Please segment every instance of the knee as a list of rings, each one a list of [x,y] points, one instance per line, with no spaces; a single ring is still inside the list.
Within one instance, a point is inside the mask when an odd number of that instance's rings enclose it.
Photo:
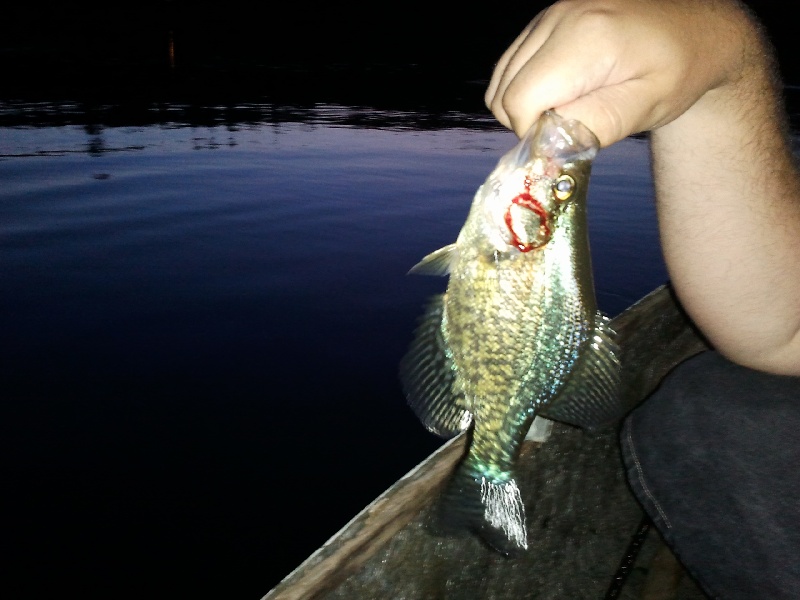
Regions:
[[[727,457],[772,451],[785,456],[786,448],[781,452],[771,446],[794,435],[800,426],[800,378],[773,375],[756,371],[732,363],[714,351],[708,351],[691,358],[674,369],[665,379],[660,387],[627,418],[625,433],[646,457],[660,464],[667,462],[700,472],[717,464],[721,454]]]

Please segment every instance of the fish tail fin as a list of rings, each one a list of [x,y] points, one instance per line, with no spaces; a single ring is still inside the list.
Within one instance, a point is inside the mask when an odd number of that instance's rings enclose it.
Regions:
[[[513,477],[503,481],[495,481],[470,466],[465,462],[460,465],[449,482],[443,494],[440,505],[441,519],[447,529],[461,528],[465,527],[476,532],[490,546],[508,557],[527,549],[527,534],[524,504],[516,481]]]

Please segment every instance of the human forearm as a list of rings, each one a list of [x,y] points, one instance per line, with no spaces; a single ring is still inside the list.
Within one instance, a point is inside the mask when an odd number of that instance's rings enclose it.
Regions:
[[[767,48],[752,23],[746,23],[736,34],[745,36],[745,51],[731,80],[707,93],[676,120],[652,132],[652,147],[662,245],[672,282],[688,313],[717,348],[733,360],[750,367],[784,374],[800,374],[800,197],[798,177],[786,135],[783,112]]]

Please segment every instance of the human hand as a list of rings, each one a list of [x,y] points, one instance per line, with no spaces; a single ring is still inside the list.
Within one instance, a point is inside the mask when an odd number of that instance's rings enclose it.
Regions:
[[[755,369],[800,376],[800,198],[800,176],[786,136],[786,119],[770,46],[758,23],[734,0],[562,0],[539,14],[498,61],[485,100],[499,121],[522,136],[546,109],[553,108],[564,117],[581,120],[606,147],[635,132],[652,131],[651,146],[660,236],[670,279],[685,310],[711,343],[729,359]]]
[[[689,109],[705,94],[739,80],[746,66],[748,46],[756,29],[744,11],[732,0],[713,2],[700,0],[562,0],[538,14],[503,55],[497,64],[485,97],[486,103],[499,121],[522,136],[546,109],[553,108],[564,117],[578,119],[595,133],[603,146],[607,146],[633,133],[655,129],[670,123]]]

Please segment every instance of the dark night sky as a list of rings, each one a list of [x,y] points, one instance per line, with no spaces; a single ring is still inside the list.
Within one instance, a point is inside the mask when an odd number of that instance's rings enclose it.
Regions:
[[[440,72],[486,78],[501,52],[546,2],[504,2],[502,12],[487,6],[479,11],[462,4],[399,3],[376,8],[374,3],[323,4],[312,9],[304,3],[282,3],[280,16],[255,11],[258,5],[235,0],[211,4],[182,1],[152,1],[99,5],[83,2],[64,3],[48,1],[6,9],[0,28],[0,60],[13,72],[15,63],[33,60],[42,76],[50,75],[40,69],[43,65],[62,69],[66,62],[100,70],[131,63],[164,64],[170,31],[174,39],[178,65],[228,67],[252,64],[279,66],[300,64],[318,66],[333,64],[401,64],[416,63]],[[795,60],[794,30],[790,31],[784,10],[774,1],[754,2],[749,2],[767,26],[776,45],[786,81],[800,83],[800,66]]]

